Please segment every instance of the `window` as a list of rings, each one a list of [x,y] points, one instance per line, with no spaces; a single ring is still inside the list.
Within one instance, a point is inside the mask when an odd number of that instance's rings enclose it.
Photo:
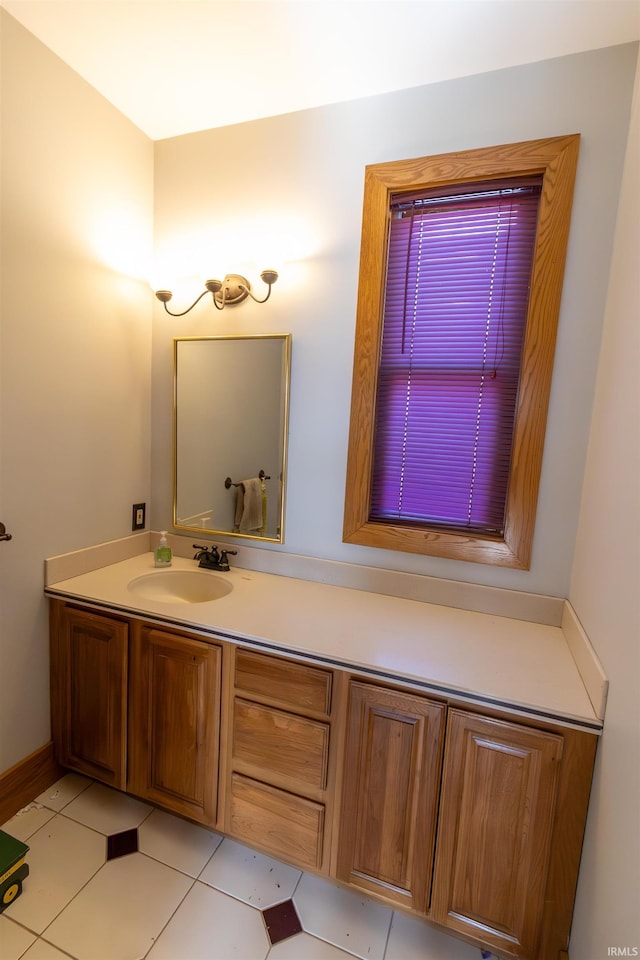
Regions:
[[[529,564],[579,136],[571,136],[368,167],[366,172],[344,534],[346,542],[524,568]]]

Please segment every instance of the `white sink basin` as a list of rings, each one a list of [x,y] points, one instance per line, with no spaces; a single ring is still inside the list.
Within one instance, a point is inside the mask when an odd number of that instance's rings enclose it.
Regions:
[[[231,583],[208,572],[197,570],[160,570],[132,579],[128,585],[128,589],[139,597],[172,604],[181,603],[203,603],[219,599],[229,594],[233,588]]]

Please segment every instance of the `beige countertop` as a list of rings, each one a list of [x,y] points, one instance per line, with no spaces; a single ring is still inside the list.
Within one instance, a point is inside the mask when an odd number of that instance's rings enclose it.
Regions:
[[[594,710],[561,627],[552,626],[244,569],[212,574],[234,586],[226,597],[203,603],[178,603],[141,598],[128,587],[131,580],[155,571],[151,551],[47,586],[45,594],[171,623],[208,635],[252,642],[268,648],[389,679],[403,681],[435,693],[440,692],[470,700],[599,731],[602,724]],[[175,557],[171,570],[198,570],[196,561]]]

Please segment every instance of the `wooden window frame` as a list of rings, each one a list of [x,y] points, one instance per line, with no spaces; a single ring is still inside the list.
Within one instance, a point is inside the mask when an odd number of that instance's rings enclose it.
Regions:
[[[343,535],[343,541],[373,547],[527,569],[530,564],[546,424],[580,134],[563,136],[367,166],[365,176],[361,249]],[[543,178],[514,430],[512,456],[503,536],[447,531],[426,525],[370,521],[370,512],[377,381],[380,358],[385,290],[390,196],[451,184],[458,184],[537,174]]]

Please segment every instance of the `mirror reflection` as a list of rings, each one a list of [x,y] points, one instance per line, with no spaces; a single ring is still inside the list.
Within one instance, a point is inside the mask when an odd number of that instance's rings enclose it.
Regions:
[[[278,542],[284,542],[284,511],[291,341],[291,335],[257,335],[232,337],[176,338],[174,344],[174,528]]]

